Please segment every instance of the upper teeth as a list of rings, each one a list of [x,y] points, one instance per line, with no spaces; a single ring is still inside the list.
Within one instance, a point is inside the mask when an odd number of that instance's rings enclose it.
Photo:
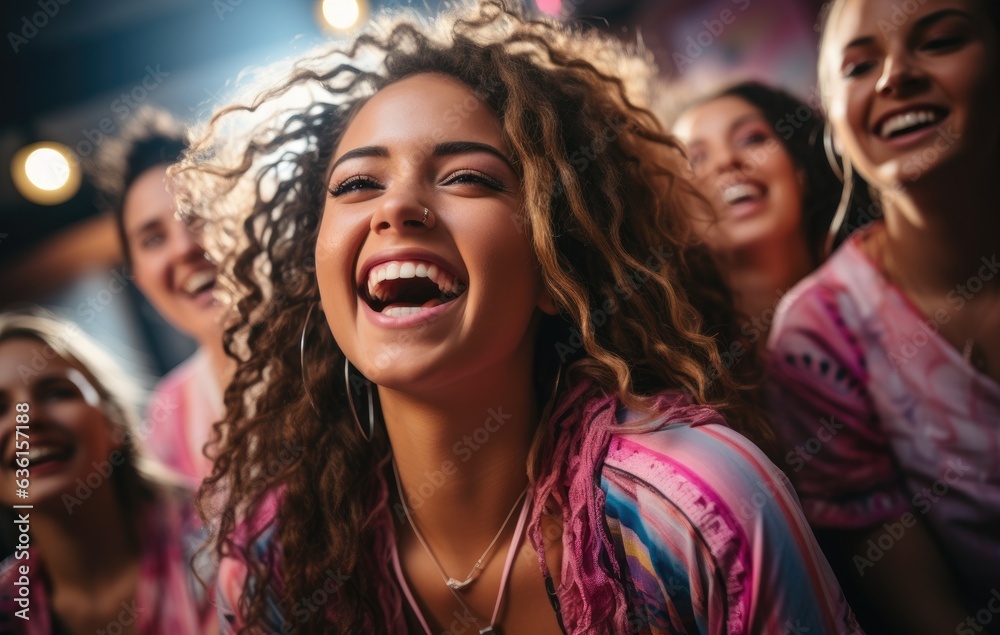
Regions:
[[[203,270],[194,273],[186,280],[182,286],[182,290],[189,294],[193,294],[203,287],[214,282],[216,276],[214,271],[208,270]]]
[[[882,138],[887,138],[894,133],[920,124],[931,123],[937,121],[939,117],[938,114],[932,111],[912,111],[891,117],[882,127],[881,134]]]
[[[759,194],[759,188],[753,186],[747,183],[741,183],[729,186],[723,189],[722,193],[724,201],[728,204],[732,204],[741,199],[746,198],[751,198]]]
[[[373,298],[384,300],[380,293],[383,291],[381,283],[386,280],[418,278],[426,278],[436,283],[443,293],[450,294],[457,294],[465,288],[460,281],[448,272],[441,269],[436,265],[417,261],[389,261],[380,263],[369,270],[367,283],[369,295]]]
[[[35,446],[30,449],[28,453],[28,459],[30,463],[34,463],[60,453],[64,450],[60,447],[51,447],[45,446],[41,447]]]

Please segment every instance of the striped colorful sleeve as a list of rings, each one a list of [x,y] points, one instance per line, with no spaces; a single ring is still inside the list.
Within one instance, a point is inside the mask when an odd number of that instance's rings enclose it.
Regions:
[[[633,632],[644,634],[787,635],[791,633],[830,634],[861,633],[838,584],[807,523],[789,481],[751,442],[725,426],[674,424],[655,432],[614,436],[602,472],[601,486],[606,496],[606,514],[619,561],[624,564],[626,587],[631,602],[630,622]]]

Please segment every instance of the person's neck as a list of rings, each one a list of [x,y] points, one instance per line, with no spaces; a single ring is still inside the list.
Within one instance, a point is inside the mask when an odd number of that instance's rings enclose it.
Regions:
[[[65,508],[49,509],[37,505],[32,514],[32,537],[42,556],[44,567],[54,591],[74,589],[88,594],[98,592],[105,583],[112,583],[128,568],[137,564],[140,554],[138,530],[136,520],[128,516],[118,500],[113,482],[107,481],[93,490],[91,496],[72,509],[72,516]]]
[[[499,530],[527,484],[527,460],[541,408],[534,393],[529,354],[521,359],[488,369],[430,397],[379,388],[381,407],[397,468],[411,516],[446,570],[458,579],[464,576]],[[402,508],[396,503],[393,513],[401,523],[406,523]],[[510,532],[516,518],[506,528]]]
[[[762,242],[733,251],[726,260],[724,270],[726,282],[733,293],[735,307],[743,319],[754,324],[772,322],[774,309],[782,295],[814,269],[814,260],[803,237],[795,236],[790,239]]]
[[[987,194],[995,185],[1000,169],[967,171],[958,187],[944,173],[896,191],[883,194],[885,213],[885,245],[882,260],[892,278],[912,295],[946,294],[975,277],[984,265],[1000,255],[1000,216],[996,212],[996,205],[989,202]],[[993,281],[981,280],[986,287],[998,288],[1000,277],[992,276]]]

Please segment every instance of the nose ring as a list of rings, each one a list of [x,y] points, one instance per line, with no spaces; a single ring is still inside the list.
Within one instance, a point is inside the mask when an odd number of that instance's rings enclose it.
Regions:
[[[426,206],[423,211],[423,216],[421,220],[421,224],[426,224],[429,214],[429,210]]]

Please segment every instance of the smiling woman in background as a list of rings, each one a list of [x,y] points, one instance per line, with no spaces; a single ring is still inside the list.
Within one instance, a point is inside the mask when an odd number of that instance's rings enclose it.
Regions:
[[[754,82],[733,85],[684,109],[672,129],[687,148],[697,185],[713,206],[715,214],[695,219],[701,234],[719,262],[744,321],[743,336],[761,353],[780,297],[822,261],[826,235],[841,197],[841,183],[829,164],[822,144],[823,117],[791,94]]]
[[[996,200],[1000,169],[1000,7],[994,0],[940,0],[910,4],[884,0],[839,0],[832,2],[822,39],[819,72],[823,98],[836,136],[845,151],[846,174],[855,169],[878,191],[886,219],[847,241],[825,265],[791,292],[781,307],[769,343],[775,426],[790,449],[788,458],[807,516],[830,547],[829,553],[891,633],[998,633],[998,617],[991,612],[1000,579],[1000,254],[1000,217]]]
[[[202,450],[209,437],[211,424],[223,416],[222,391],[232,374],[232,364],[222,348],[221,308],[214,299],[216,271],[191,228],[176,217],[173,197],[167,189],[167,167],[178,159],[185,147],[182,129],[165,113],[146,108],[137,113],[121,137],[104,143],[94,176],[117,222],[126,262],[130,266],[136,285],[169,323],[198,342],[198,352],[159,382],[147,408],[148,444],[157,457],[195,485],[211,472],[211,463]]]
[[[0,566],[0,632],[27,635],[74,634],[113,632],[147,635],[201,634],[217,632],[216,614],[212,602],[215,569],[206,557],[198,557],[193,571],[190,561],[205,537],[193,505],[191,492],[175,483],[163,467],[145,457],[128,402],[132,383],[103,351],[74,326],[46,316],[0,313],[0,501],[5,507],[30,503],[30,550],[17,552]],[[14,614],[24,607],[15,602],[19,588],[27,589],[29,621]],[[28,499],[15,498],[17,480],[28,478]],[[16,426],[27,422],[26,436],[17,434]],[[23,576],[29,584],[14,586]]]

